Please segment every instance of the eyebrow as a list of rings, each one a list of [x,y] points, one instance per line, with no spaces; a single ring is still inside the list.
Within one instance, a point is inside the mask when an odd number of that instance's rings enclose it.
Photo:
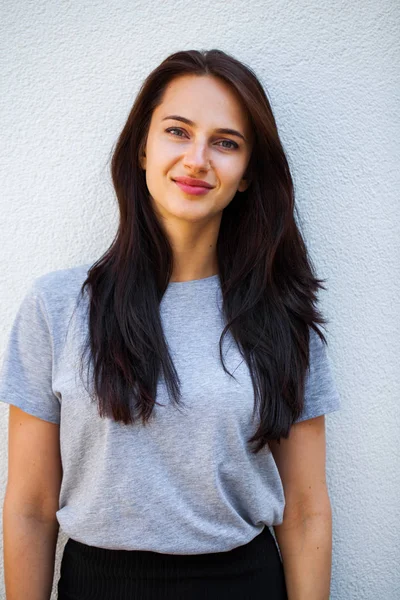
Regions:
[[[232,135],[238,137],[242,139],[246,142],[247,141],[244,135],[242,134],[238,131],[233,129],[227,128],[219,128],[215,130],[217,134],[218,133]],[[163,121],[169,119],[180,121],[187,124],[191,126],[195,126],[195,123],[189,119],[178,115],[171,115],[166,117],[165,117],[161,120]]]

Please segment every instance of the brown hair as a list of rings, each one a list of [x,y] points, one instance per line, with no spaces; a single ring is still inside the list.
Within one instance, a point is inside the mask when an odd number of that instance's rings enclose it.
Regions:
[[[120,219],[117,233],[109,248],[90,269],[81,290],[90,289],[89,328],[84,355],[89,351],[93,374],[94,391],[91,398],[98,403],[99,415],[129,424],[140,418],[144,425],[149,421],[156,398],[157,381],[162,372],[170,396],[178,406],[180,397],[179,377],[168,350],[160,319],[159,306],[172,274],[173,255],[169,241],[151,206],[144,173],[139,160],[143,150],[153,111],[160,103],[166,86],[176,77],[183,75],[213,75],[228,83],[236,92],[246,108],[253,129],[254,143],[247,173],[251,183],[245,192],[237,193],[223,212],[217,244],[217,253],[226,325],[220,338],[220,359],[226,373],[222,352],[222,338],[230,331],[249,367],[254,389],[254,409],[259,417],[257,430],[247,442],[256,444],[252,452],[257,452],[270,440],[288,436],[290,427],[302,413],[306,372],[309,365],[309,346],[310,326],[327,343],[317,324],[327,323],[316,307],[318,288],[325,288],[315,275],[304,241],[296,223],[293,182],[269,101],[262,86],[251,69],[223,51],[214,49],[207,51],[188,50],[172,54],[150,73],[143,83],[117,142],[111,163],[112,178],[119,206]]]

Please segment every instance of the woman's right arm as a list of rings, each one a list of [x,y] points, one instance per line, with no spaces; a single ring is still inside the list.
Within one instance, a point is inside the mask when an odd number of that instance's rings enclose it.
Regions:
[[[9,413],[8,476],[3,512],[4,561],[6,595],[6,600],[49,600],[53,584],[55,553],[59,526],[56,518],[62,474],[59,438],[59,425],[39,419],[11,405]]]

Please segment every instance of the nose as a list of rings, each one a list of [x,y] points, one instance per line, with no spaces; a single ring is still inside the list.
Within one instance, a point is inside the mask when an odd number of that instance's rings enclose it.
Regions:
[[[183,162],[184,166],[194,172],[203,171],[208,171],[210,167],[210,160],[208,151],[207,142],[198,141],[190,144],[185,154]]]

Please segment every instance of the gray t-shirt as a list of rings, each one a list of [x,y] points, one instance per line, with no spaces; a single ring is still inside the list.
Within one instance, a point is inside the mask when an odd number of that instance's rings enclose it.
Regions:
[[[73,315],[78,295],[90,263],[44,274],[34,280],[20,306],[12,327],[3,363],[0,381],[0,399],[44,420],[60,424],[60,440],[63,474],[57,516],[61,529],[71,538],[90,545],[111,549],[144,550],[175,554],[194,554],[227,551],[251,541],[264,527],[281,524],[285,501],[281,479],[268,445],[255,456],[248,450],[247,441],[257,425],[252,419],[254,393],[248,368],[230,334],[226,336],[223,348],[227,367],[235,379],[225,373],[220,362],[218,343],[224,325],[219,275],[191,281],[170,283],[160,305],[163,328],[181,383],[183,405],[179,409],[169,400],[163,377],[158,382],[157,401],[164,406],[155,405],[153,417],[145,427],[140,423],[126,425],[98,417],[96,403],[91,402],[79,375],[79,362],[87,331],[88,292]],[[310,330],[310,369],[307,374],[304,410],[300,421],[338,410],[340,402],[325,347],[314,331]]]

